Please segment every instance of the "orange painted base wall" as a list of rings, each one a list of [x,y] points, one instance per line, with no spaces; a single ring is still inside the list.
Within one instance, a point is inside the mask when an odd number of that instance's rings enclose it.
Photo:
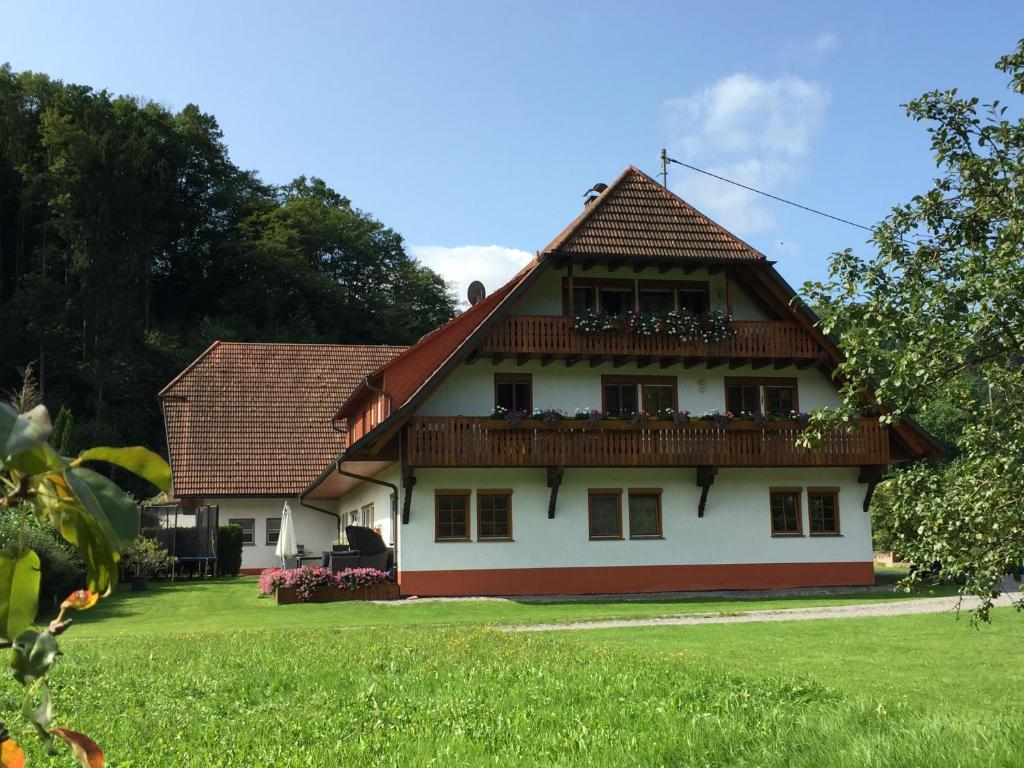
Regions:
[[[765,589],[836,586],[861,586],[874,584],[873,562],[843,562],[839,563],[792,563],[637,566],[425,571],[399,571],[399,583],[402,596],[476,596],[635,593],[714,590]]]

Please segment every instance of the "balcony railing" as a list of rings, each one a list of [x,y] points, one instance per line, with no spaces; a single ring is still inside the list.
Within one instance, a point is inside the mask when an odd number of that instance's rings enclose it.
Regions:
[[[771,321],[737,321],[733,323],[734,335],[725,341],[710,343],[684,341],[664,334],[643,336],[618,330],[590,333],[574,331],[574,318],[561,316],[507,315],[498,322],[481,346],[480,354],[580,356],[614,356],[703,358],[798,359],[814,360],[820,350],[812,335],[796,323]]]
[[[624,421],[605,421],[589,427],[585,421],[566,420],[552,424],[525,420],[516,425],[489,418],[448,417],[414,417],[408,424],[406,461],[414,467],[525,467],[566,466],[589,467],[633,466],[666,467],[711,465],[725,467],[833,466],[881,465],[889,462],[889,447],[887,431],[875,420],[859,419],[853,432],[838,431],[827,435],[813,452],[795,445],[802,428],[794,421],[770,422],[762,427],[750,422],[732,422],[722,427],[703,420],[680,426],[669,422],[651,421],[637,428]]]

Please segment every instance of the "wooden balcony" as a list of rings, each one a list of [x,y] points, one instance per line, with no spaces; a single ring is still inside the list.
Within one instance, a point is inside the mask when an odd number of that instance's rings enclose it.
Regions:
[[[663,334],[641,336],[620,330],[589,333],[574,331],[574,318],[562,316],[540,316],[510,315],[501,319],[480,346],[478,353],[500,359],[505,356],[525,358],[623,359],[677,361],[714,361],[739,360],[766,363],[774,361],[788,364],[811,365],[816,361],[820,350],[813,336],[796,323],[771,321],[737,321],[733,323],[734,335],[725,341],[713,343],[688,342]]]
[[[777,421],[760,427],[751,422],[732,422],[722,427],[704,421],[681,425],[653,420],[638,428],[623,421],[605,421],[589,428],[584,421],[569,419],[552,424],[526,420],[514,426],[497,419],[458,417],[414,417],[408,424],[406,442],[406,462],[413,467],[629,467],[688,467],[703,466],[740,467],[845,466],[883,465],[889,463],[889,442],[886,430],[875,420],[858,420],[855,431],[829,434],[814,452],[796,447],[795,442],[801,431],[796,421]]]

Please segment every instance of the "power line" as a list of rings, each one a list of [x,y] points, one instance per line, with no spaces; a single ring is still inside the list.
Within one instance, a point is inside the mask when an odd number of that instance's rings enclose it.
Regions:
[[[828,213],[763,191],[667,156],[666,151],[662,150],[662,174],[663,183],[667,188],[667,164],[672,163],[680,165],[691,170],[780,202],[875,234],[875,229]]]

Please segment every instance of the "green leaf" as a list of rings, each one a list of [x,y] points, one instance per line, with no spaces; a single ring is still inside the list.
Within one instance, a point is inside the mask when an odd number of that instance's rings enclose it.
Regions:
[[[116,582],[119,557],[109,536],[101,530],[99,524],[79,505],[71,503],[62,503],[54,509],[49,509],[50,519],[63,537],[76,548],[87,568],[87,589],[104,596],[109,594]]]
[[[34,621],[37,611],[40,580],[40,561],[38,555],[30,549],[20,552],[17,545],[12,542],[0,555],[0,636],[9,640],[17,637]]]
[[[45,676],[59,653],[59,649],[55,637],[48,632],[25,631],[13,642],[11,660],[11,665],[15,679],[24,686],[30,686]]]
[[[48,443],[44,442],[12,455],[5,463],[7,468],[16,470],[26,475],[39,475],[49,471],[63,471],[67,464]]]
[[[162,491],[169,492],[171,483],[171,468],[164,459],[155,453],[143,447],[136,446],[124,448],[99,447],[88,449],[79,456],[79,461],[101,461],[117,465],[147,480]]]
[[[12,407],[5,403],[0,403],[0,459],[4,459],[30,449],[46,441],[51,431],[51,426],[49,414],[44,405],[37,406],[25,414],[18,414]]]
[[[120,551],[130,546],[139,532],[139,515],[134,501],[129,497],[114,483],[102,475],[84,467],[71,467],[66,474],[68,484],[86,510],[96,522],[101,532],[107,537],[111,550]]]

